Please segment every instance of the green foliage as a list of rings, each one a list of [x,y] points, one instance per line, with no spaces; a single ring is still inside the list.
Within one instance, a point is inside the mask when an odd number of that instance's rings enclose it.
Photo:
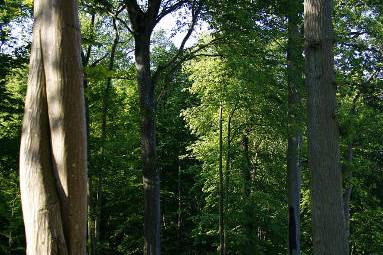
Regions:
[[[156,76],[156,90],[157,166],[161,172],[161,238],[163,254],[217,254],[219,244],[218,209],[219,106],[223,107],[224,168],[225,180],[225,217],[228,254],[287,254],[286,145],[287,141],[286,22],[287,1],[223,1],[204,1],[203,14],[212,29],[210,34],[201,39],[199,46],[213,38],[213,44],[196,53],[197,57],[183,65],[170,68]],[[143,203],[138,94],[133,61],[133,41],[128,29],[120,22],[116,22],[120,38],[115,55],[114,67],[110,68],[111,49],[116,33],[110,13],[116,10],[121,1],[85,1],[80,1],[80,14],[84,63],[89,131],[89,220],[91,228],[96,218],[100,217],[100,238],[96,246],[100,254],[143,254]],[[379,254],[383,249],[383,230],[381,225],[383,201],[383,147],[382,57],[381,48],[383,37],[382,4],[375,0],[336,1],[334,23],[337,35],[335,47],[336,76],[338,87],[338,113],[341,142],[342,166],[352,171],[352,177],[345,180],[345,187],[352,186],[351,207],[351,246],[354,254]],[[0,50],[0,254],[25,254],[25,244],[17,173],[18,149],[27,77],[28,42],[19,49],[10,36],[10,24],[24,26],[31,13],[31,1],[0,1],[0,46],[11,47],[6,50]],[[301,152],[302,182],[301,220],[302,254],[312,254],[311,205],[306,134],[303,130],[303,140]],[[177,49],[161,30],[153,35],[151,65],[153,72],[167,64]],[[348,162],[346,154],[350,143],[353,150],[352,162]],[[230,147],[227,142],[229,118],[230,122]],[[102,194],[101,206],[97,205],[98,194]],[[127,21],[127,13],[121,12],[120,17]],[[306,109],[301,109],[302,120]],[[105,116],[105,130],[102,121]]]

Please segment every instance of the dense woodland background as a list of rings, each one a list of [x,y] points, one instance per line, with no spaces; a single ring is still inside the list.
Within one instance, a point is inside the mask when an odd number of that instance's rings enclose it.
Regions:
[[[206,1],[194,5],[186,3],[175,15],[178,19],[173,31],[182,30],[186,35],[201,24],[211,28],[199,36],[199,42],[175,45],[164,31],[158,30],[151,37],[151,64],[156,86],[157,165],[161,176],[161,254],[216,254],[220,243],[219,222],[220,108],[222,112],[223,195],[226,250],[228,254],[287,254],[288,244],[287,145],[289,131],[287,66],[288,32],[287,16],[292,2],[283,0],[257,1],[237,1]],[[127,13],[119,9],[121,2],[82,0],[79,5],[88,125],[88,170],[89,182],[88,249],[94,254],[143,254],[143,202],[139,116],[139,103],[134,62],[134,41],[128,29]],[[334,0],[334,18],[335,40],[334,45],[341,157],[345,200],[349,194],[350,222],[350,248],[353,254],[383,254],[383,28],[382,3],[378,0]],[[32,16],[32,1],[0,0],[0,247],[0,254],[25,254],[25,240],[18,179],[18,160],[21,126],[27,80],[30,45]],[[298,82],[294,129],[301,131],[302,138],[299,149],[299,158],[302,183],[301,192],[301,254],[312,254],[312,234],[306,122],[307,91],[304,85],[303,58],[302,54],[296,54],[299,67],[293,75]],[[296,5],[297,34],[296,45],[303,52],[303,2]]]

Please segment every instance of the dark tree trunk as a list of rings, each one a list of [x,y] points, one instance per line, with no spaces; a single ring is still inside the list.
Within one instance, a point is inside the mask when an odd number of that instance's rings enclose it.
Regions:
[[[288,93],[288,137],[287,160],[287,166],[288,178],[287,182],[288,192],[288,217],[289,221],[288,228],[288,239],[289,255],[300,255],[300,189],[301,185],[300,164],[299,152],[302,133],[301,128],[301,118],[303,108],[301,102],[300,93],[303,81],[302,78],[303,72],[301,63],[303,59],[302,58],[303,47],[299,30],[299,11],[301,2],[296,0],[288,4],[287,8],[288,28],[287,57],[287,71]]]
[[[137,74],[137,79],[139,95],[141,135],[142,158],[143,170],[144,206],[144,255],[160,255],[160,223],[161,219],[160,212],[160,175],[156,163],[156,148],[155,125],[155,85],[151,75],[150,64],[150,40],[153,29],[156,23],[158,13],[160,8],[161,0],[156,0],[148,1],[148,7],[145,12],[141,9],[136,0],[127,1],[126,5],[129,15],[135,41],[135,62]]]
[[[155,118],[155,108],[154,85],[151,77],[150,66],[150,36],[144,34],[135,36],[135,54],[136,60],[137,78],[139,90],[141,122],[141,141],[142,149],[143,171],[144,199],[144,235],[145,239],[144,254],[156,255],[160,254],[160,181],[159,172],[156,166],[156,155]]]
[[[345,225],[342,193],[342,179],[340,166],[339,143],[339,133],[336,112],[336,88],[334,70],[333,42],[332,13],[332,0],[305,0],[304,10],[305,14],[305,47],[306,69],[306,84],[308,88],[308,108],[309,166],[311,170],[312,200],[313,251],[315,255],[329,254],[340,255],[349,254],[345,235]]]

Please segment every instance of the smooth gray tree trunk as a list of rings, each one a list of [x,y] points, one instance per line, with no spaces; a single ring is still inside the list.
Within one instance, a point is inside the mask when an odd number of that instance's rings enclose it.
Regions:
[[[313,232],[313,249],[314,255],[344,255],[348,254],[345,230],[345,224],[342,192],[342,179],[340,165],[339,140],[339,133],[336,112],[336,88],[334,70],[333,42],[334,40],[332,22],[332,0],[305,0],[304,5],[305,31],[305,50],[306,84],[308,91],[308,113],[309,165],[311,172],[312,222]]]
[[[20,150],[20,183],[23,215],[25,226],[28,255],[44,255],[53,254],[70,255],[85,254],[86,250],[87,196],[86,149],[86,132],[83,87],[83,76],[81,64],[80,43],[80,30],[77,11],[77,3],[73,0],[35,0],[34,5],[34,15],[35,19],[33,33],[30,67]]]

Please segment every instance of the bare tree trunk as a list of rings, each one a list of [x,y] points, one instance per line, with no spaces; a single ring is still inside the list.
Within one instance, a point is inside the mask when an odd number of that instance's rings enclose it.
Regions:
[[[288,4],[287,8],[288,28],[287,59],[287,71],[288,93],[288,137],[287,160],[287,166],[288,178],[287,182],[288,192],[288,217],[289,221],[288,228],[288,239],[289,255],[300,255],[300,190],[301,186],[300,163],[299,152],[302,133],[301,128],[301,116],[303,107],[301,102],[300,93],[303,81],[302,78],[303,72],[301,63],[303,47],[299,32],[299,13],[300,1],[296,0]]]
[[[154,95],[155,93],[155,79],[153,79],[150,68],[150,41],[151,35],[156,24],[164,17],[183,7],[183,2],[176,2],[172,4],[166,3],[167,6],[159,13],[162,0],[154,0],[148,1],[146,10],[142,9],[136,0],[125,1],[125,5],[128,12],[131,25],[128,29],[133,33],[135,40],[135,61],[137,72],[137,81],[139,90],[140,104],[142,157],[143,165],[144,206],[144,255],[160,255],[160,174],[156,164],[155,109],[156,104]],[[198,16],[200,9],[199,7],[193,10],[193,19],[192,24],[185,36],[182,42],[178,52],[164,68],[157,69],[155,77],[170,66],[177,60],[183,52],[185,44],[192,32]]]
[[[334,58],[332,50],[333,44],[332,11],[332,0],[305,0],[304,10],[305,14],[305,39],[306,79],[309,95],[308,101],[309,119],[308,129],[309,145],[309,165],[311,170],[312,200],[313,251],[315,255],[329,254],[340,255],[349,254],[345,235],[345,225],[342,192],[342,179],[340,166],[339,143],[339,133],[336,115],[336,87],[334,73]]]
[[[160,212],[160,178],[159,171],[156,164],[156,148],[155,125],[155,85],[151,75],[150,64],[150,42],[151,34],[156,23],[158,13],[160,8],[161,0],[148,1],[148,9],[144,12],[139,6],[136,0],[128,2],[126,6],[129,14],[129,18],[132,25],[135,42],[135,61],[140,102],[141,130],[141,140],[143,168],[144,206],[144,255],[160,255],[160,223],[161,219]]]
[[[156,166],[156,160],[155,113],[154,84],[151,78],[150,69],[150,36],[141,35],[136,37],[135,52],[136,59],[137,77],[139,89],[141,117],[141,137],[142,149],[143,171],[144,195],[144,233],[145,239],[144,254],[156,255],[160,253],[160,181],[159,172]]]
[[[83,89],[83,79],[81,63],[79,26],[76,1],[72,0],[63,1],[55,0],[40,1],[36,0],[34,4],[34,11],[35,21],[33,35],[33,43],[30,64],[30,70],[23,125],[23,130],[20,151],[20,182],[23,212],[26,234],[28,255],[63,254],[86,254],[87,190],[86,155],[86,134]]]

